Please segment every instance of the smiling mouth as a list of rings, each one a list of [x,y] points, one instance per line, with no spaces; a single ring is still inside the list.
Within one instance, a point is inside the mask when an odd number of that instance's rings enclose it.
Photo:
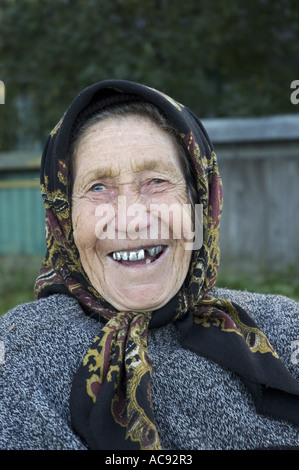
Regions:
[[[166,246],[162,245],[159,245],[148,248],[143,248],[125,251],[116,251],[109,254],[114,260],[123,264],[131,264],[135,263],[142,264],[149,264],[155,261],[159,258],[166,248]]]

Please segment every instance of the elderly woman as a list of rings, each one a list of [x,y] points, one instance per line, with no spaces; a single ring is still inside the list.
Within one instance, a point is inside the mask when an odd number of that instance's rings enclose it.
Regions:
[[[230,291],[215,287],[219,260],[218,237],[222,200],[222,189],[215,153],[202,124],[190,110],[156,90],[132,82],[112,80],[98,83],[80,92],[48,138],[43,154],[41,169],[41,184],[46,213],[47,254],[35,286],[37,300],[8,312],[1,320],[1,338],[6,352],[1,365],[0,448],[5,449],[138,449],[252,449],[295,448],[299,443],[299,368],[290,347],[299,339],[299,304],[287,298]],[[202,208],[202,233],[195,229],[198,206]]]

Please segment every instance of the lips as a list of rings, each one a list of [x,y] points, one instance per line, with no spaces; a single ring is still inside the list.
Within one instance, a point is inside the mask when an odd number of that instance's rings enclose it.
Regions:
[[[131,263],[142,262],[142,264],[148,264],[157,259],[162,253],[166,247],[162,245],[157,245],[151,247],[135,249],[131,250],[125,250],[117,251],[110,253],[113,259],[121,263],[127,262]]]

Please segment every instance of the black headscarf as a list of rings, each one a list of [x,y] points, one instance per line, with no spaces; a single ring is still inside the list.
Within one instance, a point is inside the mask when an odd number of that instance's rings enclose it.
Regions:
[[[71,419],[75,430],[90,449],[160,449],[161,445],[151,401],[150,385],[151,381],[151,362],[147,349],[147,334],[149,328],[158,328],[174,322],[180,333],[181,345],[237,373],[251,392],[258,412],[299,425],[299,385],[291,376],[280,360],[265,335],[261,332],[248,313],[239,306],[225,299],[212,298],[209,293],[216,280],[219,261],[218,237],[222,203],[222,186],[215,153],[211,143],[200,121],[189,109],[162,93],[140,84],[118,80],[110,80],[97,83],[84,90],[77,96],[50,135],[44,148],[41,170],[41,184],[46,213],[46,229],[47,251],[35,288],[37,299],[56,293],[64,293],[77,299],[85,313],[105,322],[87,353],[74,378],[70,400]],[[178,132],[192,163],[197,183],[199,199],[203,207],[203,242],[201,248],[193,251],[187,278],[181,289],[167,305],[154,312],[132,312],[116,311],[92,286],[82,266],[74,241],[70,214],[71,198],[69,191],[69,150],[71,138],[79,124],[96,111],[117,101],[121,102],[139,100],[153,104]]]

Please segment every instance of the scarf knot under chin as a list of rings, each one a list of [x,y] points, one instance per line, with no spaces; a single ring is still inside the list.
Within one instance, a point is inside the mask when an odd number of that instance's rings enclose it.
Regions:
[[[76,375],[73,385],[71,400],[72,417],[74,426],[79,429],[83,438],[92,449],[115,449],[115,439],[124,442],[124,448],[130,448],[155,450],[161,448],[160,442],[153,415],[150,390],[151,372],[151,363],[147,350],[147,333],[152,314],[148,312],[137,313],[133,312],[120,312],[106,323],[102,329],[100,335],[96,337]],[[82,395],[82,383],[86,384],[86,393]],[[105,426],[98,426],[95,432],[94,426],[104,422]]]

